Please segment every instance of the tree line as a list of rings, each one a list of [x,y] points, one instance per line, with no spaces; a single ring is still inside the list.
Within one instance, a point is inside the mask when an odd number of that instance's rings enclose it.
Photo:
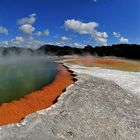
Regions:
[[[60,56],[69,55],[85,55],[102,56],[111,56],[122,57],[132,59],[140,59],[140,45],[134,44],[118,44],[110,46],[100,46],[94,47],[90,45],[88,45],[82,48],[79,48],[67,46],[62,46],[64,47],[53,45],[46,44],[37,49],[35,50],[34,50],[30,48],[12,47],[6,47],[8,48],[1,47],[0,50],[0,56],[18,55],[54,55]]]

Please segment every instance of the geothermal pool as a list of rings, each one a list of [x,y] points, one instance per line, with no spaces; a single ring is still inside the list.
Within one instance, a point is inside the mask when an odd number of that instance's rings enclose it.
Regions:
[[[114,57],[101,57],[87,56],[83,57],[75,56],[74,58],[74,56],[71,58],[69,58],[63,62],[74,64],[75,64],[83,66],[92,67],[98,67],[107,69],[111,69],[125,71],[136,72],[140,72],[140,61],[138,60],[133,60],[125,59]]]
[[[38,90],[47,85],[53,81],[58,71],[57,68],[58,68],[57,64],[51,63],[52,61],[51,59],[45,58],[36,57],[26,58],[27,57],[22,58],[18,57],[20,58],[4,58],[0,59],[0,104],[10,102],[10,101],[19,99],[28,94],[37,90]]]

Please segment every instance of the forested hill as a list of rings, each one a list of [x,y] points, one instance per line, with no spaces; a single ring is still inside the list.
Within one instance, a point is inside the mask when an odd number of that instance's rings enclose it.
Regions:
[[[105,56],[112,56],[123,57],[133,59],[140,59],[140,45],[132,44],[120,44],[109,46],[95,47],[91,47],[93,46],[88,45],[82,48],[79,48],[67,46],[61,47],[59,46],[46,44],[46,45],[41,46],[39,49],[35,50],[33,50],[29,48],[10,47],[6,48],[2,47],[0,49],[0,56],[18,55],[56,55],[60,56],[69,55],[88,55]]]
[[[40,47],[37,51],[40,52],[44,52],[46,54],[51,54],[63,56],[64,55],[70,55],[74,54],[81,55],[85,55],[87,54],[101,56],[113,56],[129,58],[134,59],[140,59],[140,45],[132,44],[120,44],[109,46],[95,47],[91,47],[93,46],[88,45],[83,48],[78,48],[66,46],[62,47],[53,45],[47,45],[49,44],[45,45],[44,45]]]

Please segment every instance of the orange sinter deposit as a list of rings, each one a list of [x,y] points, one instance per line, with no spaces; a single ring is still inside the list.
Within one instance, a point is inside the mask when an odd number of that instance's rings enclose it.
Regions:
[[[56,100],[58,96],[62,93],[63,90],[71,84],[74,83],[73,78],[71,74],[64,66],[60,65],[60,69],[55,79],[52,83],[38,91],[32,93],[19,100],[16,100],[9,103],[5,103],[0,106],[0,125],[3,125],[11,123],[18,122],[22,119],[29,114],[37,111],[43,109],[50,107]]]
[[[116,58],[106,57],[94,57],[90,56],[92,57],[76,57],[73,59],[69,59],[65,61],[65,62],[73,64],[84,65],[84,66],[93,67],[93,66],[96,67],[108,68],[121,70],[128,71],[140,71],[140,61],[129,60],[125,59]]]

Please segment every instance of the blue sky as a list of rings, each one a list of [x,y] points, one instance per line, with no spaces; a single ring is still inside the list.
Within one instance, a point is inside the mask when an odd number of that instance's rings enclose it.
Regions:
[[[13,45],[20,46],[31,47],[36,48],[45,43],[48,43],[60,45],[69,45],[73,46],[80,47],[84,45],[90,44],[94,46],[97,45],[108,45],[120,43],[133,43],[140,44],[140,4],[139,0],[1,0],[0,3],[0,46],[5,46],[5,47]]]

